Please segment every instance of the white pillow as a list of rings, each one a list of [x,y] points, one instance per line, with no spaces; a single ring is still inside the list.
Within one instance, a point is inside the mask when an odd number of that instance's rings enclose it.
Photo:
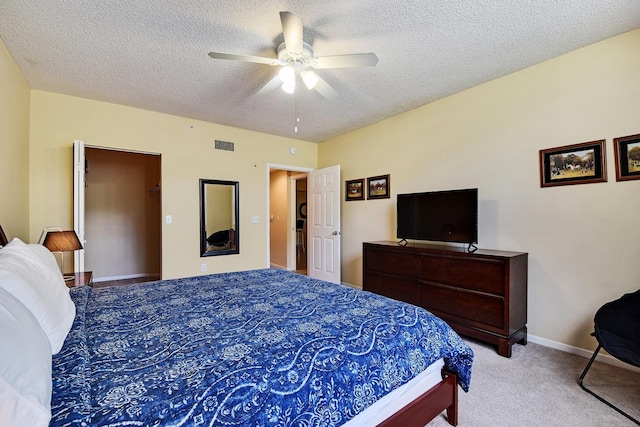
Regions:
[[[0,250],[0,287],[6,290],[27,307],[36,318],[50,341],[52,354],[57,354],[60,350],[75,318],[75,306],[70,296],[54,257],[50,252],[49,256],[56,265],[55,270],[51,261],[42,261],[47,259],[47,254],[37,245],[27,245],[15,237],[11,242]]]
[[[0,349],[0,417],[0,426],[48,426],[51,418],[51,404],[52,382],[51,353],[49,341],[36,319],[24,305],[4,289],[0,289]]]
[[[40,244],[26,244],[27,248],[31,250],[34,255],[53,273],[55,278],[54,280],[65,285],[64,288],[68,293],[69,289],[64,282],[63,278],[61,282],[57,280],[59,275],[61,279],[63,276],[57,261],[53,253],[48,249],[44,246]]]

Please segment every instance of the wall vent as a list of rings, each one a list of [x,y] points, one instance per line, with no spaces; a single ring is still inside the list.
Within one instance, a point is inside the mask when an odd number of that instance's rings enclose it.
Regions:
[[[229,151],[234,151],[234,143],[232,142],[219,140],[215,140],[215,149]]]

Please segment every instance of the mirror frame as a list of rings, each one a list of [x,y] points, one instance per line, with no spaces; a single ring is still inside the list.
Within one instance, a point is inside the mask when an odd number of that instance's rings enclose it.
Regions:
[[[235,254],[239,254],[239,182],[235,181],[230,181],[206,179],[200,179],[200,256],[202,257]],[[227,185],[233,187],[235,204],[234,208],[235,222],[235,244],[233,249],[229,249],[213,251],[207,251],[206,221],[205,190],[207,184],[220,185]]]

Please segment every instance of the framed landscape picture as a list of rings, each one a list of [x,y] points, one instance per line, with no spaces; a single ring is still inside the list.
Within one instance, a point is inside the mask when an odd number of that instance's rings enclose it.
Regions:
[[[364,189],[364,179],[356,179],[352,180],[346,181],[346,189],[345,193],[346,201],[359,200],[365,200]]]
[[[607,181],[606,171],[605,150],[605,139],[589,142],[541,150],[539,159],[540,165],[540,173],[541,187],[557,186],[562,185],[594,183]]]
[[[377,199],[390,198],[390,175],[381,175],[383,176],[368,177],[367,180],[368,199]]]
[[[623,137],[615,138],[614,143],[616,171],[616,180],[620,181],[640,179],[640,134]]]

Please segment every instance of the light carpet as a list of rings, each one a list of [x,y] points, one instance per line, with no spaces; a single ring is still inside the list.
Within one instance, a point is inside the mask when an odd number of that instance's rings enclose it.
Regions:
[[[475,355],[470,391],[466,394],[459,388],[459,427],[529,426],[560,426],[564,427],[581,426],[637,426],[635,424],[580,388],[577,381],[589,359],[533,343],[513,346],[512,358],[505,358],[498,355],[494,347],[465,339],[474,351]],[[640,373],[595,361],[584,381],[585,386],[609,400],[635,418],[640,420]],[[448,426],[444,412],[430,423],[429,427]]]

